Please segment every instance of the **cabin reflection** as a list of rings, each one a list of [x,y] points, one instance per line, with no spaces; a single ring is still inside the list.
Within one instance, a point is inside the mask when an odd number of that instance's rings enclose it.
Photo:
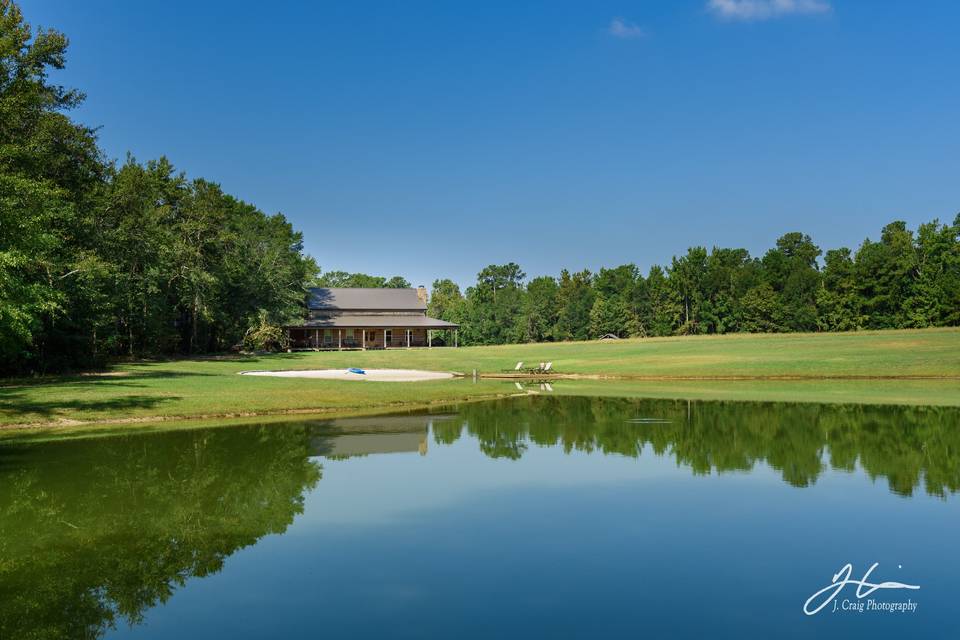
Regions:
[[[428,451],[429,433],[435,424],[452,420],[458,416],[451,414],[373,416],[369,417],[344,418],[318,423],[310,438],[309,455],[333,460],[380,454],[403,453],[418,453],[424,457]]]

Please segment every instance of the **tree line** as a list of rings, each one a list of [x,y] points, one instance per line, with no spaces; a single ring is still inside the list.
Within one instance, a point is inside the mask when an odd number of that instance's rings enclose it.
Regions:
[[[803,332],[955,326],[960,324],[960,214],[950,224],[924,223],[913,233],[902,220],[884,226],[879,241],[865,240],[856,251],[844,247],[823,252],[806,233],[786,233],[761,257],[754,257],[744,248],[693,247],[666,266],[653,265],[645,275],[635,264],[574,272],[564,270],[557,276],[540,276],[528,280],[518,264],[490,265],[478,273],[476,283],[462,292],[455,282],[446,278],[433,282],[429,308],[431,316],[460,324],[462,344],[491,344],[592,339],[608,336],[624,337],[755,332]]]
[[[226,193],[213,181],[189,179],[165,158],[142,163],[129,156],[122,164],[105,160],[94,130],[70,120],[66,112],[82,103],[83,93],[51,83],[48,72],[64,68],[67,39],[55,30],[32,30],[15,3],[0,0],[0,373],[59,370],[89,366],[111,356],[222,351],[242,342],[252,331],[300,317],[305,284],[317,275],[317,265],[303,251],[302,237],[281,214],[269,215]]]

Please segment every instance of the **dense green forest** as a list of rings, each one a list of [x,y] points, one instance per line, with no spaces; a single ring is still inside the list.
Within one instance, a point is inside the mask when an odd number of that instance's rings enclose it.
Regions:
[[[0,0],[0,371],[45,371],[91,365],[109,356],[219,351],[240,343],[250,328],[298,316],[303,300],[303,285],[318,273],[313,260],[302,253],[302,238],[281,214],[271,216],[223,192],[217,184],[201,179],[188,179],[163,158],[142,164],[131,157],[119,165],[104,158],[93,129],[74,122],[65,114],[82,102],[83,94],[51,83],[49,71],[64,68],[67,39],[55,30],[32,30],[15,4]]]
[[[619,337],[744,332],[802,332],[950,326],[960,325],[960,214],[949,225],[933,220],[913,232],[900,220],[883,227],[879,241],[865,240],[855,252],[845,247],[824,252],[807,235],[797,232],[786,233],[761,257],[752,257],[745,248],[693,247],[666,266],[653,265],[645,276],[633,263],[598,271],[562,272],[559,277],[543,276],[528,280],[518,264],[491,265],[479,272],[476,284],[463,291],[449,278],[433,282],[429,311],[434,317],[460,323],[463,344],[488,344],[559,340],[580,340],[612,335]]]
[[[226,193],[214,182],[188,178],[164,158],[143,163],[131,157],[120,163],[109,160],[98,147],[96,132],[66,115],[83,101],[83,93],[53,84],[48,73],[65,68],[66,36],[53,30],[32,30],[11,0],[0,0],[0,373],[46,372],[93,366],[109,358],[224,351],[245,343],[249,347],[280,346],[284,337],[277,327],[302,315],[305,286],[408,287],[406,279],[333,271],[321,275],[315,261],[304,253],[302,237],[281,214],[269,215]],[[788,232],[762,258],[753,257],[744,249],[694,247],[665,266],[653,266],[644,276],[635,265],[528,279],[518,264],[489,265],[464,293],[450,278],[433,282],[430,315],[461,324],[462,344],[486,344],[633,336],[737,332],[824,331],[960,325],[960,215],[950,225],[932,221],[913,232],[901,221],[884,226],[878,242],[867,240],[855,252],[843,247],[823,253],[806,234]]]

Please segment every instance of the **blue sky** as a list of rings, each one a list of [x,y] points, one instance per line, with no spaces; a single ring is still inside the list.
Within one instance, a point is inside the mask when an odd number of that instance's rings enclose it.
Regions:
[[[101,141],[110,157],[148,159],[164,154],[191,176],[203,176],[268,212],[283,211],[304,234],[307,248],[324,268],[406,276],[416,285],[447,275],[467,285],[484,265],[516,260],[530,276],[635,262],[644,269],[694,245],[742,246],[760,254],[787,230],[808,232],[821,247],[855,246],[891,220],[951,220],[960,207],[960,3],[950,0],[737,0],[478,2],[129,2],[21,0],[30,23],[62,29],[72,40],[67,70],[55,79],[87,91],[88,100],[75,117],[100,129]]]

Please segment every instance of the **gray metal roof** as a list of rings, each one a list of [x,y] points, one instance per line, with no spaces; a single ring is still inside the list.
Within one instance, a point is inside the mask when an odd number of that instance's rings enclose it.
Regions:
[[[308,308],[312,310],[340,310],[344,311],[361,310],[394,310],[398,311],[421,310],[426,310],[426,304],[418,298],[416,289],[410,288],[399,289],[383,288],[309,288],[308,293]]]
[[[328,318],[321,318],[308,320],[301,324],[292,326],[314,328],[416,328],[439,329],[457,329],[459,325],[425,316],[411,315],[335,315]]]

